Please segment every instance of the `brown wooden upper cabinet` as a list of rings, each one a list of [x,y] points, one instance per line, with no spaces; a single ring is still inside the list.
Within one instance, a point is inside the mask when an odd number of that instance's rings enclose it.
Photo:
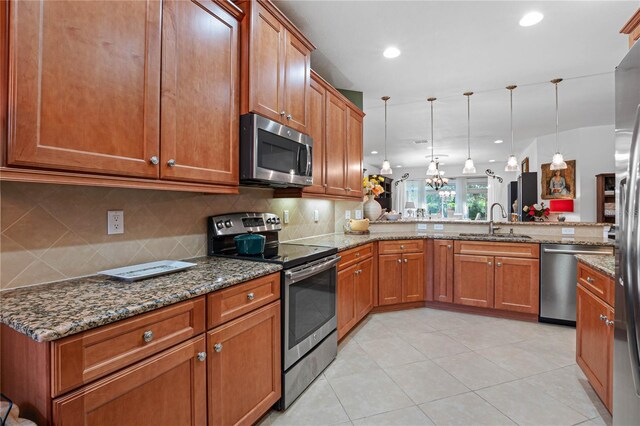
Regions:
[[[245,16],[241,22],[242,40],[241,78],[242,82],[241,114],[254,112],[304,133],[308,133],[310,78],[310,54],[316,47],[268,0],[244,0],[237,3],[244,10]]]
[[[185,2],[174,0],[76,2],[70,1],[11,1],[10,8],[9,110],[8,147],[3,180],[30,172],[29,180],[60,183],[194,190],[206,192],[237,192],[238,176],[239,49],[239,8],[225,0]]]

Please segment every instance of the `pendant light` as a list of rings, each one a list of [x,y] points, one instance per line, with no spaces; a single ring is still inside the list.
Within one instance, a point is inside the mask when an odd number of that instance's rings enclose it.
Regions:
[[[465,174],[474,174],[477,172],[470,154],[470,96],[473,95],[473,92],[465,92],[463,95],[467,97],[468,123],[468,157],[465,163],[462,173]]]
[[[437,163],[434,160],[434,134],[433,130],[434,126],[433,119],[433,103],[436,99],[435,96],[427,99],[430,103],[431,130],[431,161],[428,168],[427,173],[428,176],[434,176],[438,171]]]
[[[510,172],[515,172],[519,171],[519,165],[518,160],[514,153],[514,141],[513,118],[513,90],[518,87],[515,85],[511,85],[506,87],[510,94],[510,121],[511,143],[511,152],[505,167],[505,171]]]
[[[384,102],[384,109],[385,121],[384,125],[385,129],[385,138],[384,136],[385,144],[385,158],[382,165],[380,172],[381,175],[391,175],[393,172],[391,168],[390,163],[387,159],[387,101],[391,98],[388,96],[384,96],[381,98]]]
[[[557,78],[550,81],[555,87],[555,94],[556,122],[556,152],[553,156],[551,165],[550,166],[550,170],[562,170],[567,168],[567,165],[563,158],[563,156],[560,152],[559,145],[559,119],[558,96],[558,84],[564,80],[561,78]]]

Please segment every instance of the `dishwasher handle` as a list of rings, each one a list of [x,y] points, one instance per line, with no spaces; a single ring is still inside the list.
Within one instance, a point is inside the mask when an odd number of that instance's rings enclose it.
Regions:
[[[579,255],[611,255],[614,254],[610,251],[588,251],[574,250],[552,249],[544,248],[543,251],[545,253],[560,254]]]

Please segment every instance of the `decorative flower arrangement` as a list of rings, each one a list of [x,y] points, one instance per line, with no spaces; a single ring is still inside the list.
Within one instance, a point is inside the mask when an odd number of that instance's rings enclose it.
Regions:
[[[368,176],[363,178],[363,188],[367,196],[368,195],[373,195],[374,198],[378,197],[381,194],[385,192],[383,188],[380,183],[384,182],[384,179],[385,178],[373,175],[370,179]]]
[[[530,206],[524,206],[523,211],[530,216],[536,218],[543,220],[548,217],[550,213],[550,209],[543,203],[537,204],[537,203]]]

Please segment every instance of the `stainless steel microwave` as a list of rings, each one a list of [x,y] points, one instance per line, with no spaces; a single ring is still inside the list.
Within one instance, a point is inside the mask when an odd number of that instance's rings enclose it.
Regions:
[[[264,184],[279,187],[295,187],[312,185],[312,157],[313,141],[311,137],[281,124],[256,114],[245,114],[240,117],[240,182],[247,184]]]

